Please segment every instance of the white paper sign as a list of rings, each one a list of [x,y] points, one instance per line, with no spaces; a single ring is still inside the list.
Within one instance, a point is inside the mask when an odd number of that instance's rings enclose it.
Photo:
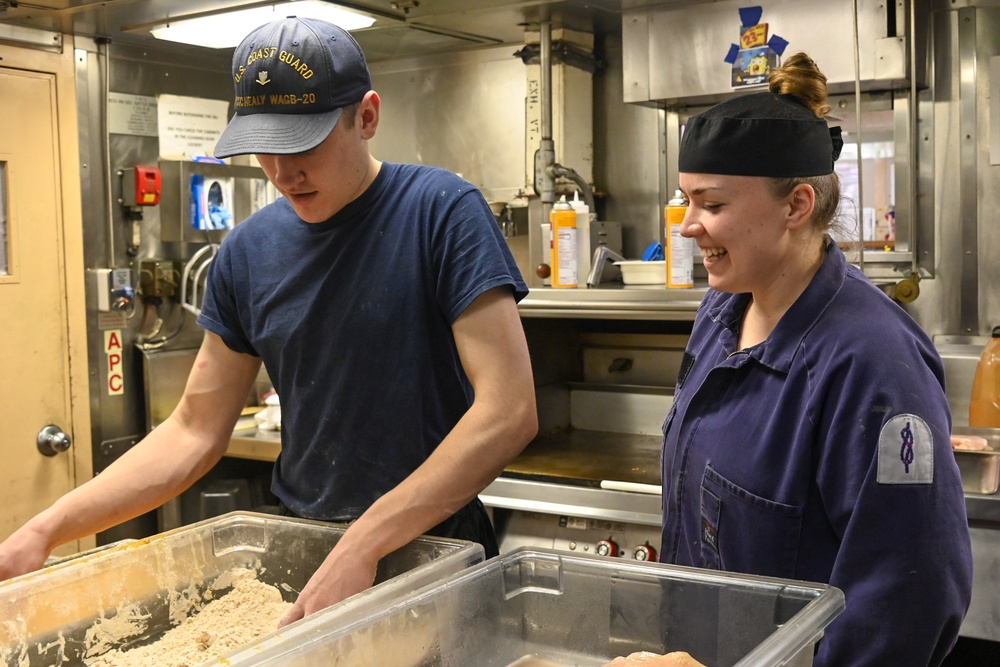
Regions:
[[[108,99],[108,117],[109,133],[118,134],[154,137],[158,135],[157,124],[157,102],[155,97],[111,92]]]
[[[191,159],[195,157],[212,155],[216,144],[228,121],[229,102],[225,101],[170,95],[159,95],[158,100],[158,122],[160,153],[161,159]]]

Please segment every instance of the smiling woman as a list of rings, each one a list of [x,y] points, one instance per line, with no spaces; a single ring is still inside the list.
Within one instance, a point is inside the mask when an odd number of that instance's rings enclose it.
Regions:
[[[821,667],[899,664],[939,666],[954,644],[972,592],[971,547],[960,476],[949,441],[950,413],[944,390],[942,362],[927,334],[848,260],[828,233],[840,197],[835,165],[842,147],[840,129],[827,126],[826,78],[807,54],[791,55],[769,78],[769,91],[730,98],[688,121],[678,157],[679,184],[691,200],[679,233],[693,238],[701,249],[710,286],[696,316],[671,409],[663,426],[663,507],[661,562],[831,584],[846,593],[846,610],[826,628],[812,664]],[[925,529],[916,532],[898,522],[899,507]]]

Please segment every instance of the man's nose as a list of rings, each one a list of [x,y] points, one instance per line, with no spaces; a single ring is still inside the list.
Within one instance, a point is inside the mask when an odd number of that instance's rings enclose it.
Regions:
[[[304,179],[304,173],[301,162],[298,156],[292,155],[278,155],[273,157],[275,185],[282,188],[288,188],[293,187],[299,183]]]

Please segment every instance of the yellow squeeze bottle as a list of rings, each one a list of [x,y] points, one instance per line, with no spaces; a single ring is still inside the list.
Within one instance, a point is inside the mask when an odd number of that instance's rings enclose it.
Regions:
[[[551,286],[555,288],[577,288],[578,281],[577,213],[567,201],[564,194],[553,206],[550,212],[550,244]]]
[[[680,190],[676,190],[674,197],[669,200],[664,210],[664,238],[666,266],[666,287],[671,288],[693,288],[693,246],[692,239],[683,237],[679,231],[687,210],[687,202]]]

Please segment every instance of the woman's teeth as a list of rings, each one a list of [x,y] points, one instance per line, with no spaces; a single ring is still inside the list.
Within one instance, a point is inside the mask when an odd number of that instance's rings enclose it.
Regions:
[[[721,257],[727,254],[727,250],[720,248],[701,248],[701,252],[704,257],[713,259]]]

